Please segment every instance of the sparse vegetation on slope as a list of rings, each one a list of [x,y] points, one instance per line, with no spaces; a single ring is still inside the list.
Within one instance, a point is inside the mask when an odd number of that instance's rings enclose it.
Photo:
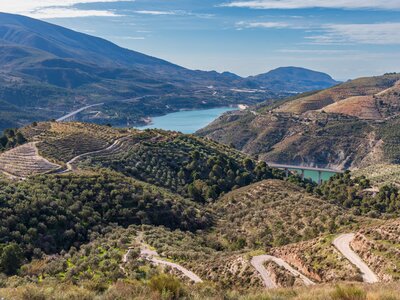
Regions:
[[[214,282],[227,288],[232,287],[239,289],[248,289],[252,287],[261,287],[262,283],[256,271],[251,265],[246,253],[242,251],[232,251],[228,245],[224,243],[216,236],[207,232],[200,232],[196,234],[188,232],[183,232],[179,230],[173,231],[160,227],[153,227],[145,229],[144,236],[146,242],[157,249],[160,254],[185,266],[197,274],[204,280]]]
[[[279,246],[314,238],[324,233],[335,232],[339,227],[349,225],[356,221],[353,217],[337,206],[323,201],[306,193],[304,189],[298,187],[291,183],[277,180],[268,180],[239,189],[224,196],[214,205],[220,219],[216,227],[216,231],[231,247],[239,249],[250,248],[268,249],[274,246]]]
[[[38,175],[53,172],[60,168],[60,166],[56,164],[50,162],[42,157],[38,154],[38,150],[35,143],[28,143],[7,151],[7,152],[0,154],[0,170],[12,176],[23,177],[34,175]]]
[[[268,103],[254,107],[242,112],[232,112],[223,116],[198,132],[198,134],[228,145],[233,145],[237,149],[266,161],[284,164],[326,167],[334,169],[355,169],[378,163],[396,163],[400,162],[399,131],[399,120],[400,94],[399,90],[400,74],[389,74],[381,76],[357,79],[316,93],[310,93],[289,98],[272,105]]]
[[[372,186],[378,188],[383,186],[392,184],[400,188],[400,165],[390,164],[375,164],[368,167],[353,171],[351,176],[358,177],[364,176],[370,180]]]
[[[359,281],[362,281],[359,271],[336,250],[332,244],[333,236],[325,236],[320,238],[315,239],[272,249],[271,253],[276,256],[281,258],[317,282]]]
[[[370,228],[361,229],[356,235],[351,244],[352,247],[379,277],[383,281],[396,281],[400,280],[400,223],[399,219],[394,221],[389,221],[384,224]]]

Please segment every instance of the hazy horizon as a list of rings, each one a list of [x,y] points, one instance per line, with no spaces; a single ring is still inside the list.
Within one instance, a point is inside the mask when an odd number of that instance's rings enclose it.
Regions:
[[[62,5],[54,0],[42,0],[29,2],[18,0],[12,2],[0,0],[2,11],[12,13],[21,14],[40,19],[78,31],[107,39],[123,47],[161,58],[191,69],[227,71],[243,76],[256,75],[283,66],[297,66],[328,73],[334,78],[341,81],[356,77],[378,75],[388,72],[400,71],[399,55],[400,51],[400,1],[345,0],[331,3],[320,0],[295,1],[291,0],[267,0],[245,1],[223,0],[204,0],[200,2],[192,0],[176,0],[172,1],[150,0],[123,1],[111,0],[65,0]]]

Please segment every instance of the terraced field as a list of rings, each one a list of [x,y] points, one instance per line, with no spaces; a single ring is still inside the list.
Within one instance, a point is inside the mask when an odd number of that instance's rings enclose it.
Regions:
[[[13,176],[20,177],[27,177],[32,175],[36,175],[48,173],[52,172],[60,168],[60,166],[56,164],[50,162],[38,154],[38,149],[36,148],[36,144],[32,142],[15,148],[8,151],[0,155],[0,171]]]
[[[25,137],[32,141],[38,141],[38,147],[40,154],[49,159],[56,162],[66,163],[75,157],[85,153],[97,151],[105,149],[114,143],[118,139],[129,134],[129,131],[125,129],[116,129],[109,127],[92,124],[76,123],[62,123],[52,122],[50,123],[40,123],[35,126],[28,126],[22,130]]]

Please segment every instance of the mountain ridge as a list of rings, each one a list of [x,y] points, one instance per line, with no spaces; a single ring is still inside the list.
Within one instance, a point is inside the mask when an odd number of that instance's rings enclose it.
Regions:
[[[228,72],[190,70],[166,61],[121,47],[106,40],[41,21],[18,15],[0,13],[0,65],[2,69],[0,81],[0,99],[12,104],[20,103],[20,109],[28,114],[28,121],[21,113],[6,116],[0,129],[24,126],[28,122],[55,119],[72,111],[96,103],[106,103],[105,107],[98,107],[98,113],[92,114],[84,112],[76,116],[78,120],[105,124],[109,123],[114,125],[123,126],[127,124],[140,125],[149,117],[186,109],[201,109],[242,104],[255,104],[267,100],[272,102],[289,94],[273,87],[260,88],[258,83]],[[146,99],[134,100],[144,96],[148,97]],[[132,102],[120,102],[128,99]],[[251,96],[247,91],[251,88]]]

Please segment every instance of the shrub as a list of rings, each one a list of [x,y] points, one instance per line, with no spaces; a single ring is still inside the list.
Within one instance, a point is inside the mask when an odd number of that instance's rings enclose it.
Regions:
[[[164,274],[160,274],[151,278],[149,284],[152,289],[159,292],[161,295],[163,299],[178,299],[183,295],[184,291],[179,280],[173,276]]]
[[[357,287],[356,287],[352,285],[348,286],[336,286],[335,290],[331,293],[331,298],[334,300],[364,300],[368,297],[367,296],[366,292]]]

